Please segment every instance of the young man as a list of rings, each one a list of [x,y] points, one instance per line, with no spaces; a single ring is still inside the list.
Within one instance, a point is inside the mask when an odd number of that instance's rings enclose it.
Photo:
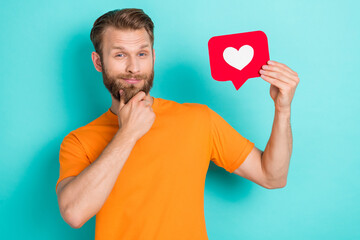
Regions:
[[[173,101],[152,97],[149,93],[153,83],[155,57],[153,27],[153,21],[140,9],[123,9],[108,12],[96,20],[90,36],[95,48],[92,58],[96,70],[102,72],[104,84],[112,95],[112,105],[106,112],[92,122],[69,133],[63,140],[60,150],[60,175],[56,187],[60,212],[64,220],[74,228],[79,228],[92,217],[96,215],[95,239],[207,239],[203,203],[205,180],[210,160],[230,172],[248,179],[268,189],[285,187],[292,148],[292,138],[290,124],[290,104],[299,80],[297,74],[285,65],[275,62],[270,63],[261,70],[262,78],[271,84],[270,94],[275,103],[275,118],[271,136],[264,153],[255,147],[253,143],[241,135],[216,113],[205,105],[192,103],[179,104]]]

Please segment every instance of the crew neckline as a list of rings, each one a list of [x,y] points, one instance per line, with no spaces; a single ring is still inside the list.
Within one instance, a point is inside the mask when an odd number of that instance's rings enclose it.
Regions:
[[[113,120],[117,120],[116,121],[118,120],[118,116],[110,110],[110,108],[107,109],[109,110],[105,113]],[[154,112],[156,112],[158,104],[158,98],[152,97],[153,99],[152,108]]]

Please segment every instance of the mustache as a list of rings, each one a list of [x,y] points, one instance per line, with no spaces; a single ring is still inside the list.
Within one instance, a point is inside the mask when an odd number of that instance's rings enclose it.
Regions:
[[[119,80],[120,78],[123,79],[132,79],[141,80],[147,78],[147,75],[118,75]]]

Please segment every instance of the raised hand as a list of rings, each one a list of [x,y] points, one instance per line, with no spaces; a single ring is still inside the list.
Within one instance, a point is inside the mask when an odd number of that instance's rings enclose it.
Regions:
[[[125,104],[123,98],[120,97],[120,103],[118,111],[119,130],[126,132],[129,136],[133,137],[137,140],[139,139],[149,131],[155,120],[155,114],[152,109],[151,104],[147,99],[146,101],[146,95],[144,91],[140,91]],[[120,90],[120,96],[122,91]]]

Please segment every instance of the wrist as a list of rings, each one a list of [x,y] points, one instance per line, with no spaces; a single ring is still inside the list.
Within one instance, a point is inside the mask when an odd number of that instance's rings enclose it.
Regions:
[[[275,112],[278,114],[290,114],[291,112],[291,108],[289,107],[285,108],[281,108],[275,107]]]
[[[124,139],[126,139],[135,143],[136,141],[137,143],[138,138],[132,133],[125,128],[119,128],[119,129],[116,134],[117,135],[121,138]]]

